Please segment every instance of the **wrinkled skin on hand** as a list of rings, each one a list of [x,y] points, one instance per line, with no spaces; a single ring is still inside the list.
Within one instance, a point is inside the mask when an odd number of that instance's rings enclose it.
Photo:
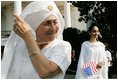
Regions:
[[[23,17],[18,16],[17,14],[13,14],[13,15],[15,18],[14,23],[16,23],[12,26],[15,26],[13,28],[14,32],[18,35],[23,39],[25,39],[27,37],[27,33],[28,35],[31,31],[31,29],[28,25],[22,18]]]

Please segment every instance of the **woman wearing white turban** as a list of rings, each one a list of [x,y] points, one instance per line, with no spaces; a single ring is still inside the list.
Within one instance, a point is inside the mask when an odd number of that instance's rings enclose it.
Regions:
[[[16,14],[14,14],[15,19],[14,22],[15,23],[14,26],[13,30],[5,46],[3,60],[2,58],[1,70],[2,78],[19,79],[19,78],[26,79],[32,79],[45,78],[60,79],[64,78],[65,73],[67,69],[71,62],[71,45],[67,42],[62,40],[62,34],[64,27],[64,22],[63,18],[54,2],[46,1],[38,1],[36,2],[31,2],[23,11],[20,17]]]

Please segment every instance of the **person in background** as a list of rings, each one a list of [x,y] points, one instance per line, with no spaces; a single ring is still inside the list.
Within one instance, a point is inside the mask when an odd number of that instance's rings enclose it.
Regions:
[[[107,70],[108,76],[112,76],[110,75],[109,74],[109,67],[113,65],[111,63],[112,59],[111,52],[109,50],[109,45],[106,41],[104,44],[105,46],[106,56],[107,54],[106,58],[107,56],[107,61],[108,69]]]
[[[32,2],[26,7],[24,9],[21,15],[20,16],[14,13],[13,15],[15,19],[14,21],[14,25],[13,30],[11,34],[5,47],[3,59],[2,58],[1,70],[2,78],[11,79],[38,79],[42,78],[59,79],[63,79],[65,75],[66,71],[71,63],[71,46],[69,42],[63,40],[62,38],[62,34],[64,27],[64,20],[58,9],[56,5],[53,1],[35,1],[37,2]]]
[[[105,45],[105,49],[108,61],[108,66],[111,66],[112,56],[111,57],[111,52],[109,50],[109,45],[106,41],[104,44]]]
[[[76,79],[106,79],[108,78],[106,66],[107,65],[106,63],[107,59],[106,56],[105,47],[103,43],[98,40],[98,36],[100,35],[99,25],[95,24],[97,23],[92,23],[88,30],[89,36],[89,40],[82,43],[81,52],[80,50],[80,55],[79,59],[76,73],[75,78]],[[83,68],[86,66],[87,66],[87,68]],[[91,65],[92,67],[92,68],[90,67]]]

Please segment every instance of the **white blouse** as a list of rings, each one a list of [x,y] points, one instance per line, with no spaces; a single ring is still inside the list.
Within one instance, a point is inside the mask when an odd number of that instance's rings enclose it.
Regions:
[[[106,66],[105,64],[99,71],[98,69],[98,73],[94,74],[91,76],[86,76],[86,75],[83,70],[82,67],[83,64],[86,63],[93,61],[97,64],[99,62],[104,60],[106,65],[106,61],[107,59],[106,58],[105,47],[103,43],[99,42],[97,42],[93,44],[88,41],[85,41],[82,45],[79,59],[78,63],[77,70],[75,78],[78,79],[94,79],[95,77],[95,79],[99,78],[103,78],[106,79],[107,77],[107,73],[105,68]]]
[[[58,74],[52,77],[48,77],[48,78],[55,79],[63,79],[65,75],[65,73],[71,62],[71,45],[67,42],[62,40],[58,40],[56,39],[40,51],[51,61],[55,63],[59,66],[62,71],[63,72],[61,72]],[[19,78],[26,79],[38,79],[40,78],[34,68],[31,62],[28,54],[24,53],[23,56],[24,54],[24,58],[22,59],[20,72]]]

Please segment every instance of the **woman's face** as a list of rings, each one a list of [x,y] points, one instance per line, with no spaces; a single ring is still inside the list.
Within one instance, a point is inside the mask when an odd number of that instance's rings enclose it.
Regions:
[[[98,27],[96,26],[94,26],[91,31],[90,34],[90,38],[96,38],[97,39],[100,33]]]
[[[36,30],[36,35],[37,41],[42,42],[48,42],[54,40],[57,35],[58,29],[59,28],[57,18],[53,15],[51,15],[47,17],[39,26]]]

